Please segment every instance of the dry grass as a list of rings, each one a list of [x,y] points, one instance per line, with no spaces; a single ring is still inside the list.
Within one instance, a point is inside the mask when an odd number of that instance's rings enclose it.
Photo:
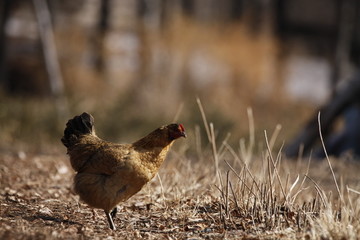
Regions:
[[[285,136],[292,136],[310,114],[309,106],[289,100],[282,88],[281,72],[283,67],[280,57],[282,45],[269,32],[254,34],[242,23],[225,26],[205,26],[186,18],[175,16],[162,31],[146,32],[145,38],[139,40],[146,49],[138,49],[144,56],[139,56],[144,69],[139,69],[131,76],[112,69],[102,75],[86,63],[86,55],[89,33],[75,25],[57,30],[56,39],[69,102],[68,114],[59,117],[50,99],[8,97],[0,93],[0,239],[166,239],[358,239],[360,234],[359,163],[338,159],[315,161],[311,158],[292,161],[282,157],[281,149]],[[116,232],[109,230],[102,211],[96,209],[93,217],[93,211],[80,201],[71,189],[73,172],[60,140],[65,122],[72,116],[88,110],[95,116],[98,135],[114,141],[132,141],[154,128],[179,116],[187,129],[189,138],[176,144],[157,177],[139,193],[121,205],[115,224],[119,227]],[[206,102],[205,110],[199,100],[194,104],[194,96],[201,96]],[[107,60],[117,55],[109,50]]]
[[[71,187],[73,173],[65,154],[39,155],[27,154],[23,152],[13,153],[3,153],[0,157],[0,183],[2,187],[0,191],[1,204],[0,213],[0,239],[74,239],[115,238],[134,239],[138,238],[155,239],[287,239],[357,239],[360,234],[359,184],[358,163],[332,159],[325,161],[314,162],[311,158],[292,161],[283,158],[280,152],[274,152],[272,148],[278,135],[279,128],[273,133],[264,132],[265,144],[259,154],[253,154],[258,145],[253,136],[254,129],[253,124],[252,111],[248,109],[250,138],[241,140],[238,148],[229,144],[229,137],[220,138],[215,125],[208,119],[199,99],[198,103],[204,124],[189,130],[189,140],[179,142],[160,171],[159,175],[139,193],[121,205],[115,222],[118,227],[117,231],[110,231],[101,210],[96,210],[94,216],[92,210],[78,200]],[[193,143],[197,149],[194,153],[188,151]],[[333,169],[334,177],[331,173],[329,166]]]

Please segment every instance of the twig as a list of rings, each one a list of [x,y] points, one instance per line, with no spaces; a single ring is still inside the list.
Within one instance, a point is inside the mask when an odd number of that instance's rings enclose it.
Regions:
[[[210,140],[211,144],[213,153],[214,162],[215,166],[215,177],[219,171],[219,168],[218,163],[219,163],[217,150],[216,146],[215,135],[213,123],[210,123],[210,127],[211,141]]]
[[[323,138],[321,128],[320,115],[321,115],[319,111],[318,116],[318,122],[319,132],[320,138],[325,155],[330,169],[332,174],[333,179],[338,193],[342,204],[343,203],[344,203],[343,197],[342,196],[337,182],[336,177],[334,172],[329,158],[327,152]]]
[[[201,113],[204,124],[208,139],[211,144],[212,148],[214,161],[215,167],[215,176],[217,176],[218,170],[218,156],[216,147],[215,134],[213,123],[208,124],[205,113],[203,107],[199,98],[197,98],[197,103],[199,107],[199,109]]]
[[[184,105],[183,101],[178,108],[173,120],[173,122],[177,122],[180,115],[183,109]]]
[[[274,170],[275,173],[279,182],[280,187],[285,199],[286,199],[286,194],[282,185],[282,183],[278,172],[277,170],[277,166],[276,168],[275,163],[271,153],[271,148],[270,148],[267,136],[266,131],[264,131],[265,135],[265,140],[269,155],[269,159],[270,159],[273,166]]]
[[[226,190],[225,188],[226,192],[224,193],[226,193],[225,198],[225,213],[227,216],[228,218],[229,216],[229,171],[230,173],[229,169],[227,172],[226,179]]]
[[[269,144],[271,150],[273,149],[275,142],[282,128],[283,127],[279,124],[277,124],[273,133],[270,139]]]
[[[247,151],[247,155],[245,161],[246,162],[248,163],[252,154],[254,146],[255,146],[255,133],[254,120],[252,108],[248,107],[250,108],[247,108],[247,113],[249,121],[249,145]]]
[[[163,202],[166,208],[166,203],[165,199],[166,201],[164,193],[164,189],[161,178],[158,172],[157,174],[156,174],[160,184],[161,190],[161,195],[163,199]]]
[[[347,190],[350,192],[356,193],[356,194],[360,195],[360,191],[355,190],[347,186]]]
[[[241,181],[243,183],[244,187],[245,187],[255,196],[256,196],[254,192],[249,188],[244,180],[240,177],[238,173],[236,173],[235,169],[225,160],[224,160],[225,162],[235,175],[236,175],[240,182]],[[254,178],[253,181],[255,183],[256,183]]]
[[[323,196],[323,194],[319,185],[310,177],[306,175],[305,176],[305,177],[312,181],[314,183],[315,187],[315,188],[317,191],[322,201],[324,206],[327,207],[327,204]]]
[[[255,184],[258,190],[260,191],[260,189],[255,179],[255,178],[248,167],[248,165],[237,156],[235,152],[229,144],[225,143],[225,146],[228,150],[233,156],[234,158],[243,163],[246,171],[246,173],[247,171]],[[226,161],[225,159],[225,162],[230,166],[228,167],[232,168]],[[235,172],[237,171],[233,170],[234,173],[237,173]],[[239,178],[240,179],[239,175],[237,174],[236,174]]]
[[[231,182],[229,182],[230,187],[234,200],[236,209],[240,212],[240,208],[238,204],[238,200],[232,186]]]
[[[195,126],[195,137],[196,151],[198,156],[200,160],[203,160],[203,154],[202,150],[201,137],[200,128],[197,124],[197,126]]]
[[[199,107],[200,112],[203,120],[204,125],[207,135],[209,142],[211,142],[211,136],[208,123],[206,117],[202,104],[199,98],[196,98],[197,103]]]

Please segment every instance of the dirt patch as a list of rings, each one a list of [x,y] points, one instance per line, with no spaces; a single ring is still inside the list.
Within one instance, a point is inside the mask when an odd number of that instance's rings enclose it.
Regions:
[[[104,212],[98,209],[93,210],[79,200],[72,190],[72,180],[74,173],[65,154],[39,155],[29,155],[21,152],[13,154],[1,154],[0,159],[0,239],[225,239],[275,239],[279,238],[286,239],[302,238],[313,239],[320,237],[341,236],[345,239],[351,239],[350,235],[360,231],[355,224],[359,211],[356,207],[346,215],[351,206],[346,204],[342,213],[347,218],[331,219],[326,220],[326,208],[323,204],[331,203],[334,207],[335,192],[327,193],[320,197],[315,197],[324,190],[315,191],[311,181],[301,192],[307,192],[302,198],[316,199],[300,205],[296,202],[286,207],[275,197],[271,200],[268,193],[270,189],[266,181],[253,184],[243,183],[234,194],[236,182],[234,178],[226,184],[226,171],[222,168],[224,182],[219,185],[214,184],[210,169],[200,162],[196,164],[189,161],[167,161],[161,169],[160,178],[156,177],[140,192],[124,203],[119,204],[117,215],[115,219],[116,231],[110,230]],[[353,168],[340,162],[334,166],[338,175],[344,174],[344,182],[356,189],[358,179],[355,163]],[[325,161],[310,169],[309,174],[322,186],[327,182],[333,186]],[[284,187],[287,193],[297,175],[281,172],[288,181]],[[349,199],[355,207],[358,201],[350,192]],[[298,163],[285,162],[290,170]],[[353,226],[352,233],[347,234],[349,225]],[[242,181],[252,179],[248,176],[240,179]],[[335,211],[328,216],[338,216]],[[257,194],[255,184],[260,186]],[[274,188],[279,188],[274,180]],[[186,172],[186,176],[178,172]]]
[[[140,238],[144,237],[158,239],[185,238],[205,235],[212,238],[222,238],[224,234],[222,229],[218,227],[217,220],[212,216],[213,212],[217,212],[215,203],[207,195],[208,203],[204,202],[200,207],[197,199],[174,199],[170,200],[162,198],[158,192],[151,196],[151,184],[138,194],[120,206],[115,221],[117,232],[109,229],[104,213],[100,210],[93,210],[78,200],[71,187],[72,183],[73,172],[65,155],[47,155],[27,156],[23,153],[2,155],[0,158],[1,182],[0,198],[1,202],[0,219],[0,239],[7,239],[85,239],[120,237],[128,239]]]

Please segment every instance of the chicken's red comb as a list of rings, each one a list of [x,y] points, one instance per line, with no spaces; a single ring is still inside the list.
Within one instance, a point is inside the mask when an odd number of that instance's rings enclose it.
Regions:
[[[179,130],[183,132],[185,131],[185,129],[183,125],[181,124],[179,124]]]

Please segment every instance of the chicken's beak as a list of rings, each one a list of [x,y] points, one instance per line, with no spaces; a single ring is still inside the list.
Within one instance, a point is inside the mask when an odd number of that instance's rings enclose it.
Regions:
[[[185,131],[183,131],[182,133],[181,131],[181,136],[185,138],[187,137],[187,135]]]

